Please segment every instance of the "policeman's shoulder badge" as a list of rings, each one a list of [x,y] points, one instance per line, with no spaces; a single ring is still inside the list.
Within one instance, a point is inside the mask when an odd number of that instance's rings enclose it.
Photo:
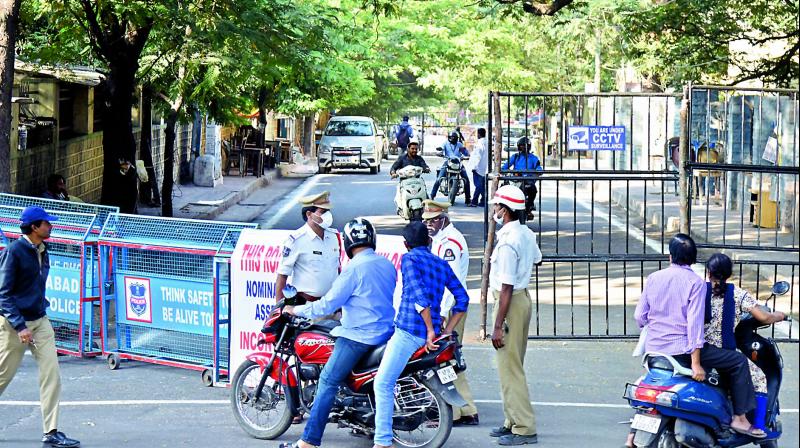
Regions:
[[[443,258],[446,261],[452,261],[456,259],[456,258],[452,249],[446,249]]]
[[[284,246],[283,253],[283,257],[288,257],[291,253],[291,247],[288,246]]]

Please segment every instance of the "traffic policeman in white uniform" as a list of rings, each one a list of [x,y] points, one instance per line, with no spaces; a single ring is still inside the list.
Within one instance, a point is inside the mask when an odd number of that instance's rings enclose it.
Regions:
[[[522,221],[525,217],[525,195],[517,186],[506,185],[499,188],[489,203],[493,205],[493,220],[502,227],[497,231],[497,242],[491,257],[490,272],[490,288],[494,297],[492,344],[496,350],[497,362],[505,420],[503,426],[493,429],[489,435],[499,438],[499,444],[505,446],[537,443],[536,423],[523,366],[526,352],[532,308],[531,298],[527,289],[534,264],[541,263],[542,256],[534,234]]]
[[[451,204],[444,201],[427,200],[423,201],[424,207],[422,218],[426,225],[432,240],[431,252],[449,263],[453,271],[465,289],[469,266],[469,253],[467,244],[463,234],[449,221],[448,210]],[[475,425],[479,423],[478,412],[469,385],[465,376],[465,372],[461,372],[454,383],[458,391],[468,404],[461,408],[453,408],[454,426],[469,425]],[[452,293],[446,290],[442,299],[441,314],[445,319],[449,319],[450,311],[455,303]],[[463,317],[453,329],[458,333],[459,342],[462,342],[466,317]]]
[[[290,235],[284,244],[282,257],[277,271],[276,292],[276,300],[283,300],[282,291],[290,275],[292,285],[297,289],[298,295],[309,301],[315,301],[328,292],[339,273],[340,265],[340,236],[337,230],[331,228],[333,220],[329,191],[303,197],[299,201],[302,206],[301,213],[305,224]]]

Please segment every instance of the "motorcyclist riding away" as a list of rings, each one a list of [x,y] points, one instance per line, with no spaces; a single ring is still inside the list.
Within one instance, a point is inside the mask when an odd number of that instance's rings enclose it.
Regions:
[[[437,179],[434,184],[430,197],[435,200],[441,182],[444,178],[446,174],[447,161],[452,158],[456,158],[469,157],[469,152],[459,140],[459,133],[453,130],[448,136],[448,140],[443,146],[437,149],[442,151],[445,158],[444,162],[438,173]],[[464,182],[465,204],[469,204],[471,196],[470,193],[470,184],[466,170],[462,165],[460,175]]]
[[[540,171],[544,171],[539,159],[535,154],[531,152],[531,140],[527,137],[523,137],[518,140],[517,145],[518,152],[510,157],[509,160],[502,165],[502,170],[519,171],[531,170]],[[521,187],[526,199],[526,205],[525,210],[530,220],[532,217],[532,210],[535,210],[535,201],[538,191],[535,180],[539,175],[532,173],[520,173],[519,175],[527,179],[521,181]]]

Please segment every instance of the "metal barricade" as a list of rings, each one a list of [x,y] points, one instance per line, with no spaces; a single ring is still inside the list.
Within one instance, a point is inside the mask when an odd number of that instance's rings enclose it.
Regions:
[[[53,224],[51,236],[47,241],[50,269],[46,287],[46,297],[50,304],[47,312],[55,332],[57,351],[62,354],[85,357],[101,355],[102,338],[100,323],[103,317],[100,315],[99,278],[96,234],[92,234],[98,216],[90,213],[80,213],[47,208],[47,212],[59,218]],[[0,205],[0,226],[6,245],[22,237],[19,220],[23,207]]]
[[[108,217],[101,234],[99,243],[103,284],[102,301],[105,319],[102,326],[105,335],[103,351],[112,370],[118,368],[122,358],[201,371],[204,384],[211,386],[227,373],[227,331],[228,300],[220,300],[220,292],[228,289],[228,278],[218,276],[218,266],[225,263],[235,245],[236,231],[247,228],[256,228],[257,224],[234,223],[113,214]]]

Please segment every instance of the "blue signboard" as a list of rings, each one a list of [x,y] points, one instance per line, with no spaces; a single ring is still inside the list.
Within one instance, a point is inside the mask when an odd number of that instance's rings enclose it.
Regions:
[[[50,261],[50,269],[46,284],[46,297],[50,303],[47,313],[50,318],[58,320],[77,322],[79,318],[81,293],[80,288],[80,262],[78,258],[64,256],[50,253],[49,257]],[[90,309],[87,305],[84,316],[87,323],[92,319]]]
[[[132,274],[117,274],[116,280],[118,300],[117,315],[118,321],[155,328],[212,336],[213,332],[214,293],[213,284],[209,283],[151,277]],[[227,315],[227,301],[220,301],[220,315]]]
[[[625,150],[626,139],[624,126],[569,126],[568,131],[568,150],[573,151],[593,151],[602,150],[621,151]]]

